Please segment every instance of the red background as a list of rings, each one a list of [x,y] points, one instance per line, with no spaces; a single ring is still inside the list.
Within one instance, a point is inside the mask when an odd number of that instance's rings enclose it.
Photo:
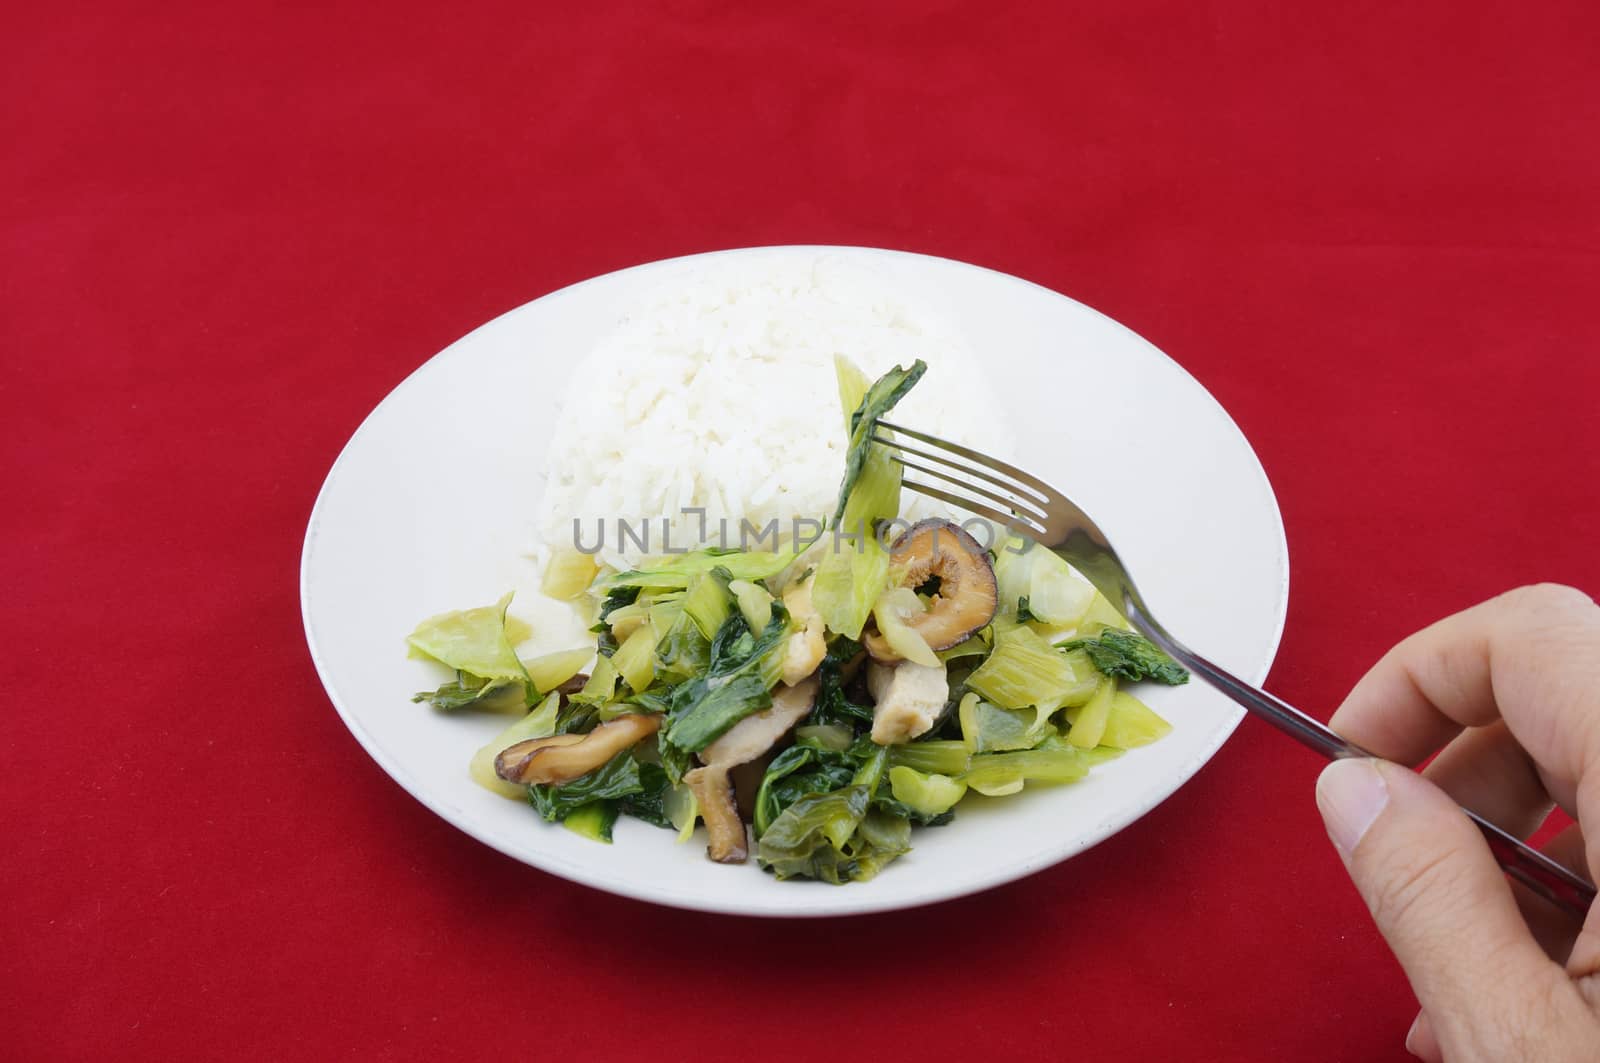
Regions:
[[[1600,20],[1588,2],[1499,7],[1451,4],[674,4],[31,5],[11,10],[0,46],[0,395],[4,396],[5,717],[0,795],[0,1054],[17,1059],[214,1057],[400,1059],[431,1057],[883,1058],[1396,1059],[1415,1004],[1329,848],[1312,802],[1315,759],[1252,721],[1193,782],[1131,829],[1067,864],[989,894],[918,911],[814,924],[684,914],[596,894],[505,859],[431,816],[368,761],[325,700],[303,644],[296,590],[301,534],[322,476],[364,413],[420,362],[483,320],[572,281],[646,260],[722,247],[798,242],[869,244],[956,257],[1028,277],[1105,310],[1173,354],[1235,414],[1277,486],[1290,541],[1294,590],[1273,689],[1324,716],[1382,649],[1421,624],[1519,582],[1549,578],[1599,590]]]

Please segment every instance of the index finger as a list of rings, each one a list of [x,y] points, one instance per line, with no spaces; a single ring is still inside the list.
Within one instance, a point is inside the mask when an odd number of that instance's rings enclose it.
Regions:
[[[1502,717],[1517,740],[1542,767],[1564,782],[1575,784],[1587,766],[1596,764],[1600,740],[1600,609],[1586,594],[1568,587],[1544,584],[1514,590],[1438,622],[1399,643],[1362,678],[1330,720],[1331,728],[1380,757],[1416,766],[1465,727],[1484,726]]]

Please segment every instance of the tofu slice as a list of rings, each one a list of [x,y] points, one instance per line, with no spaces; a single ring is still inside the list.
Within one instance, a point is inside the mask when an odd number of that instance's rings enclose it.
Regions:
[[[923,666],[908,660],[891,666],[870,662],[868,666],[868,687],[875,700],[874,721],[871,735],[874,742],[882,746],[907,742],[928,731],[944,710],[949,694],[947,671],[943,661],[936,667]]]

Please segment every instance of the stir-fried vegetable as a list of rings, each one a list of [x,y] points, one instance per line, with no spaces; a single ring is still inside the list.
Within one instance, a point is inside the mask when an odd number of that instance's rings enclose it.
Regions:
[[[1148,679],[1168,685],[1187,683],[1189,672],[1142,635],[1107,627],[1097,638],[1074,639],[1058,644],[1059,648],[1068,650],[1083,649],[1098,671],[1107,676],[1133,681]]]
[[[782,641],[788,630],[787,615],[781,603],[773,602],[769,622],[759,637],[751,634],[742,616],[733,614],[724,622],[711,646],[710,659],[704,674],[677,687],[671,696],[665,742],[683,751],[698,752],[744,717],[768,707],[781,662]]]
[[[685,589],[694,577],[720,567],[726,570],[730,579],[756,580],[768,578],[780,572],[793,561],[793,555],[773,552],[708,549],[674,556],[644,570],[630,570],[613,574],[600,580],[600,586],[610,589],[627,587],[641,589]]]
[[[507,636],[506,614],[513,595],[507,594],[494,605],[440,614],[422,622],[407,639],[413,653],[439,662],[455,670],[455,679],[430,692],[416,694],[414,702],[426,701],[441,712],[471,708],[499,712],[521,711],[527,707],[529,679]]]
[[[850,495],[865,471],[870,455],[884,452],[871,441],[879,420],[897,404],[926,371],[927,365],[919,359],[908,369],[894,368],[870,385],[854,407],[848,419],[849,437],[845,468],[834,518],[838,522],[844,515]],[[841,395],[846,401],[847,409],[859,371],[849,367],[839,369]],[[844,379],[846,373],[853,371],[848,388]]]
[[[440,614],[420,623],[407,639],[413,649],[457,671],[486,680],[502,678],[525,679],[526,674],[506,634],[506,615],[513,596],[508,593],[494,605]]]
[[[1078,674],[1070,657],[1051,647],[1042,637],[1024,625],[996,623],[993,650],[968,679],[968,685],[998,706],[1010,709],[1035,708],[1043,717],[1066,705],[1083,703],[1093,692],[1098,677]]]
[[[547,595],[574,602],[593,623],[594,643],[519,660],[514,648],[526,636],[507,612],[512,599],[424,620],[408,638],[413,653],[449,669],[448,680],[415,698],[439,709],[517,713],[519,717],[472,756],[471,778],[496,794],[528,801],[542,818],[607,843],[620,817],[634,818],[689,839],[703,821],[712,860],[737,863],[750,856],[779,879],[805,877],[838,884],[869,879],[909,849],[913,827],[948,824],[971,794],[996,797],[1080,779],[1095,766],[1163,736],[1172,726],[1122,687],[1141,680],[1182,683],[1188,673],[1127,627],[1112,605],[1055,554],[1009,539],[991,553],[949,520],[922,520],[886,548],[878,533],[900,513],[901,474],[887,447],[873,441],[879,422],[926,371],[921,361],[872,381],[839,358],[838,380],[849,444],[836,510],[822,539],[773,551],[702,550],[644,561],[629,571],[608,571],[588,555],[564,552],[551,559],[542,584]],[[751,773],[738,795],[735,768]]]
[[[497,776],[494,765],[497,756],[505,750],[523,741],[555,735],[561,698],[558,694],[551,694],[538,707],[517,721],[476,752],[469,764],[469,772],[473,780],[487,789],[512,799],[523,799],[526,794],[526,786],[505,781]]]
[[[830,534],[822,539],[823,550],[813,584],[812,599],[828,630],[858,640],[874,605],[888,584],[890,559],[877,534],[880,522],[899,516],[901,472],[886,448],[870,441],[877,421],[918,379],[926,367],[919,361],[909,371],[896,371],[898,384],[868,387],[860,371],[841,357],[835,362],[851,440],[846,472]]]
[[[1054,553],[1013,537],[996,552],[995,572],[1001,609],[1016,614],[1019,620],[1034,620],[1054,628],[1076,627],[1084,617],[1097,595],[1093,585],[1073,571],[1068,564]]]

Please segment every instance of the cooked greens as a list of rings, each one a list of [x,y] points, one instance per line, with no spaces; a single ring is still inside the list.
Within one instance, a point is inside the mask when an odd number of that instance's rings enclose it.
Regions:
[[[494,605],[445,613],[425,620],[407,637],[412,653],[437,661],[455,670],[455,678],[432,691],[415,694],[413,702],[426,702],[440,711],[455,711],[467,708],[501,712],[526,708],[530,685],[527,673],[514,651],[507,633],[506,614],[513,595],[507,594]]]
[[[806,878],[837,884],[869,879],[910,849],[913,828],[949,824],[972,794],[995,797],[1082,778],[1096,765],[1163,736],[1171,725],[1122,687],[1143,679],[1180,684],[1188,674],[1125,624],[1110,603],[1054,554],[1013,539],[988,552],[951,521],[922,521],[887,549],[879,534],[900,514],[901,468],[873,437],[878,423],[925,373],[921,360],[871,381],[842,357],[836,368],[849,445],[836,510],[820,539],[770,551],[695,550],[612,572],[585,554],[553,558],[542,586],[583,610],[594,644],[520,659],[514,649],[527,635],[507,613],[512,599],[427,619],[407,639],[413,652],[449,669],[450,678],[414,699],[448,712],[489,710],[519,717],[472,756],[473,780],[588,838],[610,843],[618,818],[629,817],[688,837],[704,822],[712,859],[734,863],[750,857],[779,879]],[[948,533],[963,549],[959,570],[926,561],[916,544]]]
[[[884,453],[872,440],[878,421],[894,407],[926,372],[927,365],[918,358],[909,369],[894,368],[869,386],[850,415],[848,446],[845,469],[834,518],[836,522],[843,518],[849,498],[866,468],[870,453]],[[841,383],[841,396],[846,394]]]
[[[1059,643],[1058,648],[1066,650],[1083,649],[1098,671],[1104,675],[1130,681],[1148,679],[1167,685],[1179,685],[1188,682],[1189,672],[1142,635],[1108,627],[1096,638],[1081,638]]]
[[[486,680],[458,671],[455,680],[443,684],[434,691],[417,693],[411,700],[415,703],[426,702],[439,711],[454,711],[471,708],[494,712],[509,711],[525,707],[526,684],[522,680],[503,678]]]
[[[526,680],[526,673],[512,646],[506,630],[506,615],[513,596],[509,593],[493,605],[441,614],[422,621],[407,639],[412,649],[457,671],[482,680],[501,679]]]
[[[890,557],[877,535],[880,523],[898,516],[900,509],[901,470],[886,448],[870,440],[876,421],[923,373],[920,360],[910,371],[893,370],[905,388],[869,386],[859,370],[842,357],[836,360],[841,399],[847,412],[846,426],[851,438],[846,475],[841,488],[838,507],[814,577],[812,599],[828,630],[853,640],[860,638],[878,596],[888,587]],[[873,405],[876,390],[877,412],[867,416]]]
[[[730,614],[715,635],[705,673],[678,686],[671,696],[663,742],[688,752],[698,752],[742,719],[771,705],[770,691],[777,678],[773,671],[784,649],[783,640],[788,631],[787,613],[782,604],[774,601],[768,623],[759,636],[752,635],[742,615]]]
[[[641,766],[629,750],[618,754],[599,769],[559,786],[535,785],[528,787],[529,801],[545,820],[553,822],[564,819],[575,809],[593,802],[620,798],[644,792],[645,786],[641,776]]]

